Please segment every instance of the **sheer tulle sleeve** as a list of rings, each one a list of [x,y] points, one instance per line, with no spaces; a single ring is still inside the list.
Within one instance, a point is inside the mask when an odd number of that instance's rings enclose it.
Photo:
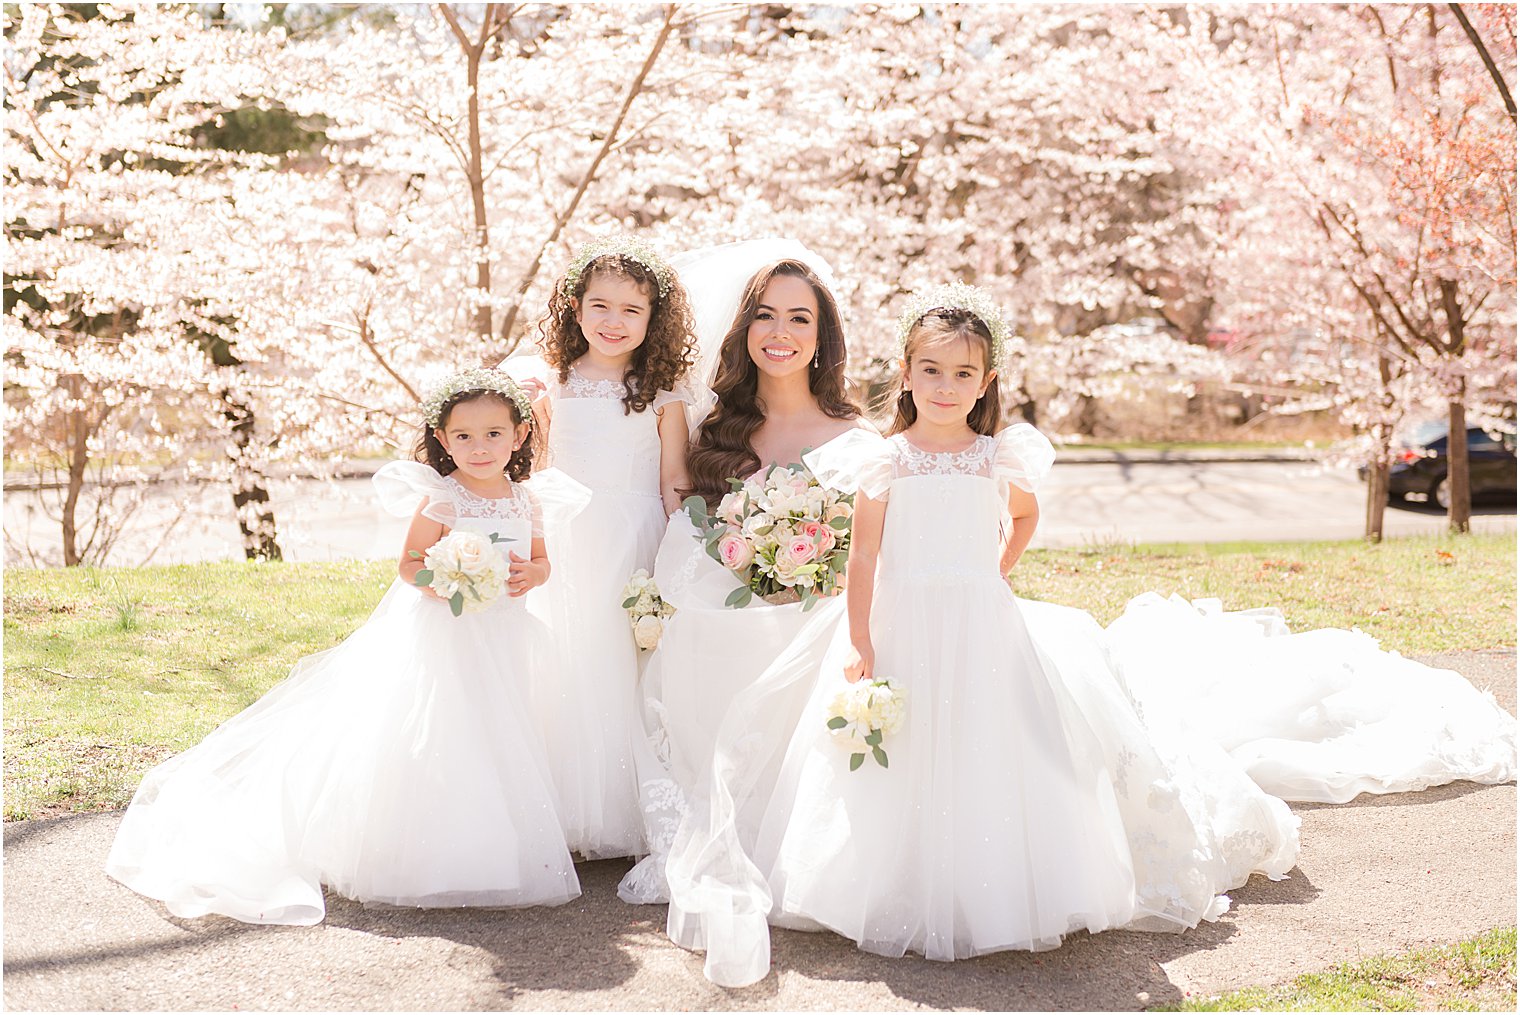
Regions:
[[[516,354],[505,359],[498,365],[498,369],[504,371],[514,380],[520,383],[535,379],[549,388],[553,372],[540,354],[535,351]]]
[[[410,517],[421,505],[423,516],[453,528],[457,515],[450,487],[438,473],[428,465],[412,461],[392,461],[383,466],[371,477],[380,501],[386,511],[400,517]]]
[[[557,530],[562,531],[565,524],[581,512],[591,502],[592,490],[558,469],[548,468],[536,472],[527,480],[518,484],[528,496],[532,507],[532,534],[534,538],[548,538],[548,534]]]
[[[863,492],[874,499],[884,499],[895,475],[895,464],[891,443],[873,431],[859,428],[846,432],[803,456],[804,463],[825,487],[844,493]]]
[[[704,385],[688,378],[671,389],[658,391],[653,402],[653,409],[658,410],[673,403],[682,403],[686,414],[688,434],[693,433],[711,411],[716,403],[716,397],[712,391]]]
[[[671,390],[662,390],[656,393],[652,407],[657,410],[670,403],[683,403],[689,407],[697,405],[701,399],[699,390],[685,382],[676,384]]]
[[[1054,449],[1050,441],[1029,423],[1018,423],[1003,430],[997,435],[992,465],[992,476],[1001,484],[1010,484],[1030,493],[1035,493],[1048,475],[1054,461]]]

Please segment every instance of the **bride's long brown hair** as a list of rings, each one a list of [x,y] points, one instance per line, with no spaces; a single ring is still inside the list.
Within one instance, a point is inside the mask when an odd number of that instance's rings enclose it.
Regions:
[[[845,392],[846,353],[843,328],[834,296],[811,269],[802,261],[783,259],[761,269],[747,284],[732,324],[722,343],[713,389],[717,399],[715,407],[701,425],[688,452],[687,462],[690,487],[679,492],[683,498],[698,493],[713,507],[729,489],[727,479],[748,477],[762,464],[750,441],[766,418],[758,402],[758,368],[748,353],[748,332],[768,283],[776,276],[798,277],[810,284],[818,304],[816,360],[809,367],[809,388],[822,412],[836,419],[854,419],[861,411]]]

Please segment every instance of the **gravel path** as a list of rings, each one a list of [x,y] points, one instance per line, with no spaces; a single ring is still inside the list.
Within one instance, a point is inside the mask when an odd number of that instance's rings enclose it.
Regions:
[[[1163,1004],[1194,994],[1276,983],[1344,961],[1464,938],[1516,920],[1516,789],[1461,783],[1413,794],[1360,799],[1342,806],[1295,805],[1303,820],[1301,865],[1282,883],[1257,879],[1233,894],[1234,906],[1223,919],[1180,935],[1121,932],[1075,936],[1054,953],[1005,953],[953,964],[869,956],[835,935],[776,931],[772,976],[747,991],[724,991],[702,979],[700,957],[675,948],[663,935],[664,907],[627,907],[614,894],[626,862],[581,864],[582,897],[558,909],[417,911],[368,908],[331,897],[326,924],[311,928],[258,928],[218,918],[183,922],[105,877],[101,869],[120,815],[111,813],[7,824],[4,836],[4,1005],[12,1010],[523,1009],[647,1010],[862,1009],[1127,1010]],[[1493,691],[1512,713],[1516,707],[1516,652],[1497,650],[1429,657]]]

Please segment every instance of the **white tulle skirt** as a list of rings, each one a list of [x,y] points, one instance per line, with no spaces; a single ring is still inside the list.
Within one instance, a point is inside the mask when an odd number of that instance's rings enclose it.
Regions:
[[[194,747],[148,772],[124,818],[107,861],[107,873],[137,892],[164,902],[175,916],[192,917],[215,913],[252,923],[314,924],[324,917],[323,884],[359,901],[423,907],[557,905],[579,895],[579,885],[562,833],[541,741],[527,711],[527,674],[546,657],[545,631],[517,602],[503,600],[484,613],[453,617],[447,607],[397,581],[365,624],[338,647],[301,659],[288,678]]]
[[[530,607],[552,631],[558,665],[547,669],[533,682],[533,707],[546,745],[567,844],[587,859],[642,855],[646,849],[637,775],[632,756],[635,738],[643,738],[636,697],[641,662],[621,593],[634,570],[651,568],[667,521],[659,496],[597,491],[588,506],[566,524],[545,532],[553,573]]]
[[[1004,950],[1053,948],[1073,929],[1181,929],[1221,915],[1229,901],[1220,895],[1257,872],[1283,878],[1298,856],[1297,820],[1283,802],[1264,793],[1216,745],[1167,725],[1162,737],[1146,726],[1106,661],[1098,626],[1082,612],[1057,609],[1036,622],[1024,616],[1007,586],[995,577],[985,582],[879,581],[872,620],[879,672],[905,687],[908,720],[886,743],[890,768],[868,761],[856,772],[826,730],[827,704],[840,688],[848,641],[841,603],[824,604],[762,677],[734,701],[718,734],[711,773],[677,832],[668,865],[671,937],[682,946],[707,949],[707,975],[722,985],[744,985],[762,977],[769,965],[768,924],[835,931],[873,952],[897,957],[910,950],[940,960]],[[942,637],[952,616],[956,638]]]

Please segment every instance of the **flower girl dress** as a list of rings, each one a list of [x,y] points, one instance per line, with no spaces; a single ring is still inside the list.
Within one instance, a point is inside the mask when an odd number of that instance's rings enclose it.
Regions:
[[[614,380],[587,380],[572,368],[567,382],[548,381],[553,416],[549,431],[550,464],[592,491],[589,505],[562,525],[552,520],[547,537],[554,578],[532,600],[530,610],[545,622],[554,639],[558,664],[533,679],[533,706],[544,736],[568,847],[589,859],[644,854],[644,824],[633,757],[635,739],[643,740],[635,702],[640,657],[622,601],[625,584],[636,569],[651,569],[667,522],[661,497],[658,410],[679,411],[695,397],[684,389],[658,392],[651,406],[641,412],[625,412],[623,382]]]
[[[1179,734],[1156,739],[1106,662],[1097,626],[1084,630],[1074,617],[1037,639],[996,564],[1009,483],[1032,491],[1051,465],[1051,446],[1033,427],[1019,425],[952,455],[923,453],[902,436],[838,439],[806,459],[822,483],[888,500],[871,621],[877,677],[891,677],[906,693],[906,722],[884,743],[890,768],[868,759],[856,772],[826,726],[828,703],[843,688],[849,629],[834,609],[810,621],[763,676],[735,700],[718,733],[712,774],[677,835],[667,870],[672,901],[668,928],[678,944],[707,949],[707,974],[717,983],[738,987],[763,977],[770,962],[767,923],[836,931],[875,953],[953,959],[1006,949],[1049,949],[1075,929],[1184,928],[1219,915],[1229,902],[1219,895],[1257,871],[1281,879],[1296,861],[1298,822],[1282,801],[1263,793],[1218,746]],[[794,706],[798,686],[811,687],[811,699],[799,714]]]
[[[578,880],[562,834],[543,745],[528,712],[527,679],[549,659],[545,633],[519,599],[503,595],[480,612],[454,617],[447,606],[397,578],[366,623],[339,645],[300,660],[286,679],[197,745],[148,772],[123,819],[105,867],[109,874],[142,895],[161,900],[176,917],[221,914],[248,923],[315,924],[325,917],[323,884],[354,900],[419,907],[556,905],[580,895]],[[425,500],[427,516],[449,527],[506,537],[522,552],[541,527],[539,498],[521,483],[508,499],[483,499],[419,462],[393,462],[373,477],[381,502],[394,514],[410,517]]]

